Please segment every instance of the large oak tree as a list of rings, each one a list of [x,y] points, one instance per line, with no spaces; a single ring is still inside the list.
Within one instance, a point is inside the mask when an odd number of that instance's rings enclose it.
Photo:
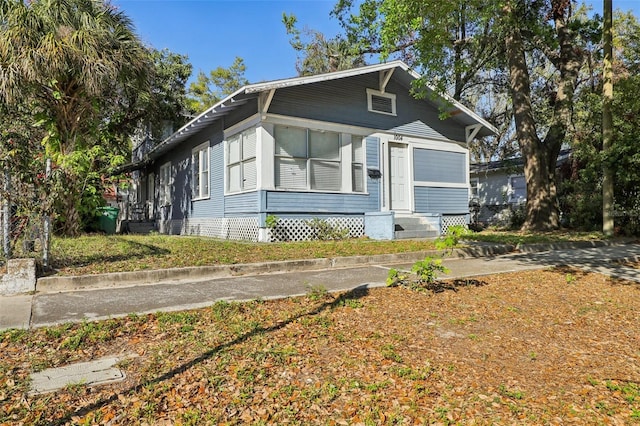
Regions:
[[[575,18],[573,0],[429,0],[366,0],[357,4],[352,0],[340,0],[333,11],[341,21],[353,46],[361,52],[381,54],[383,58],[394,55],[404,58],[425,77],[419,82],[452,92],[462,102],[482,102],[482,92],[507,90],[515,125],[515,134],[524,163],[524,170],[527,187],[526,219],[523,228],[529,230],[551,230],[560,226],[555,175],[557,157],[571,125],[573,96],[583,59],[582,21]],[[541,93],[544,97],[547,114],[541,114],[534,104]],[[543,79],[536,71],[547,70]]]

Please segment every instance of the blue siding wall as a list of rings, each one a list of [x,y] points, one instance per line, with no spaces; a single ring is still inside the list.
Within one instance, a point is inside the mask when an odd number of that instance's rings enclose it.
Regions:
[[[178,220],[190,217],[196,218],[203,217],[223,217],[224,213],[223,181],[224,177],[223,156],[223,121],[218,121],[187,140],[175,149],[165,154],[156,160],[156,192],[159,184],[159,167],[169,160],[172,165],[173,180],[170,213],[169,218]],[[210,199],[192,201],[191,186],[191,164],[190,160],[192,149],[206,141],[210,141]]]
[[[415,210],[419,213],[440,213],[445,214],[468,213],[468,190],[465,188],[451,188],[429,187],[414,187],[415,203]]]
[[[255,191],[245,193],[230,195],[225,198],[225,216],[236,216],[244,214],[254,214],[258,213],[260,208],[259,203],[259,193]]]
[[[378,137],[368,137],[366,140],[366,168],[380,170],[380,142]],[[370,211],[380,211],[381,207],[381,192],[382,178],[376,179],[369,177],[367,172],[367,190],[370,197],[371,207],[375,206],[375,210],[367,210]]]
[[[155,174],[155,184],[156,194],[159,194],[160,186],[159,168],[167,162],[171,162],[171,172],[173,182],[171,188],[171,205],[158,208],[157,214],[164,219],[181,219],[189,215],[190,202],[191,198],[191,185],[190,160],[192,145],[185,144],[159,158],[156,163]],[[203,142],[201,139],[199,143]]]
[[[271,191],[266,193],[266,212],[271,213],[324,213],[353,214],[373,211],[377,211],[377,200],[373,200],[368,194],[344,194],[295,192]]]
[[[414,181],[431,182],[466,183],[467,179],[466,155],[462,153],[425,149],[414,149]]]
[[[452,118],[440,120],[438,108],[425,101],[413,98],[409,92],[410,88],[404,87],[392,78],[385,91],[396,95],[397,116],[386,115],[367,111],[367,88],[379,88],[378,74],[374,73],[351,79],[343,79],[318,83],[311,85],[278,89],[271,104],[269,112],[279,114],[351,125],[355,125],[427,138],[443,139],[443,136],[452,140],[465,141],[464,126]]]

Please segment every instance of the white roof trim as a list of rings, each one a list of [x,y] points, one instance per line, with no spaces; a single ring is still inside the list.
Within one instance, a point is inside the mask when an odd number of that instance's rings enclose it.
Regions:
[[[247,93],[251,93],[274,89],[289,87],[326,81],[355,76],[379,71],[383,71],[399,67],[406,71],[410,72],[408,65],[401,61],[393,61],[391,62],[378,64],[351,69],[347,70],[309,76],[296,77],[292,78],[277,80],[245,86]]]

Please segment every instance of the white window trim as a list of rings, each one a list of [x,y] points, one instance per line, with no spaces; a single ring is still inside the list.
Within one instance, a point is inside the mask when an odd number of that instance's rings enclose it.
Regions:
[[[275,186],[275,167],[273,168],[274,178],[274,186],[276,191],[291,192],[326,193],[345,194],[343,193],[364,194],[364,192],[353,192],[351,178],[347,183],[343,178],[341,181],[341,187],[339,190],[323,189],[315,189],[311,188],[311,176],[310,165],[311,161],[324,161],[338,163],[340,168],[340,173],[344,174],[344,168],[348,166],[349,174],[352,166],[351,160],[346,165],[345,161],[344,140],[345,134],[341,132],[333,130],[328,130],[320,129],[304,126],[285,124],[277,124],[274,126],[293,127],[305,130],[307,135],[307,144],[309,139],[309,131],[327,131],[338,134],[339,140],[339,160],[330,160],[306,156],[307,165],[306,188],[291,188]],[[275,146],[277,142],[274,138],[274,166],[276,159],[281,158],[302,159],[302,157],[292,157],[275,154]],[[275,134],[275,127],[274,128],[274,136]],[[348,149],[351,149],[350,144]],[[349,159],[352,157],[349,154]]]
[[[367,103],[368,111],[370,112],[387,115],[397,116],[396,101],[396,95],[391,93],[382,92],[374,89],[366,88],[367,98]],[[391,101],[392,112],[390,113],[382,111],[374,110],[373,107],[372,97],[377,95],[378,97],[390,99]]]
[[[348,150],[350,166],[348,171],[350,175],[351,187],[351,192],[355,194],[363,194],[367,193],[367,180],[366,157],[366,137],[361,136],[357,135],[345,135],[345,140],[348,136],[349,145],[348,143]],[[353,179],[353,172],[355,168],[355,165],[360,165],[362,170],[362,191],[355,191],[354,189],[355,183]],[[355,136],[361,139],[361,143],[362,157],[361,162],[354,161],[353,152],[353,137]]]
[[[224,195],[235,195],[250,192],[255,192],[259,186],[259,172],[258,168],[259,150],[260,141],[258,132],[261,131],[261,126],[255,127],[255,125],[252,118],[248,123],[253,124],[248,126],[236,127],[238,129],[243,129],[233,133],[225,131],[224,150],[224,157],[225,161],[224,166]],[[240,164],[240,169],[242,173],[242,164],[253,159],[256,164],[256,180],[254,188],[242,188],[236,191],[231,191],[229,188],[230,184],[229,173],[229,166],[232,165],[229,161],[229,139],[238,135],[240,136],[239,156],[239,160],[232,164]],[[244,139],[243,134],[248,130],[254,130],[256,139],[255,156],[245,159],[242,158],[243,147]]]
[[[172,183],[173,179],[171,171],[171,162],[166,162],[160,166],[159,173],[159,182],[160,186],[159,197],[159,205],[162,207],[171,205],[171,193]],[[163,182],[163,176],[169,176],[166,182]],[[168,175],[164,171],[168,168]]]
[[[205,155],[207,166],[207,189],[206,194],[202,192],[203,185],[201,179],[203,171],[201,166],[198,167],[199,172],[197,177],[199,181],[200,194],[193,193],[192,201],[196,201],[210,198],[211,167],[210,152],[210,142],[208,141],[192,149],[191,161],[194,161],[194,155],[203,151],[205,151]],[[195,180],[196,176],[193,175],[193,162],[191,166],[192,182],[192,191],[194,190]],[[200,162],[200,154],[198,159]]]

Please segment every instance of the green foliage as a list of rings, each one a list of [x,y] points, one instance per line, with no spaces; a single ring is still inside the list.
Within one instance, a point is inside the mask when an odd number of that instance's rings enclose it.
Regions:
[[[436,241],[436,248],[439,250],[451,250],[457,246],[459,242],[462,237],[471,236],[474,232],[469,230],[466,226],[460,225],[457,225],[448,227],[447,231],[443,237],[439,237]]]
[[[93,322],[84,322],[74,327],[67,332],[68,334],[63,340],[59,347],[63,349],[76,350],[89,343],[104,342],[112,340],[117,335],[118,322],[114,320],[107,320],[109,321]]]
[[[350,69],[366,65],[363,54],[354,52],[349,41],[340,35],[333,38],[328,38],[319,31],[308,29],[300,30],[296,27],[297,21],[296,16],[283,13],[282,21],[285,26],[287,33],[291,38],[289,42],[298,55],[296,62],[296,70],[300,76],[311,75]],[[302,41],[304,36],[306,40]]]
[[[270,214],[270,215],[267,216],[265,222],[266,227],[270,229],[275,229],[276,225],[277,226],[279,218],[275,215]]]
[[[185,115],[188,110],[186,84],[192,72],[192,66],[188,61],[188,56],[174,53],[165,48],[161,50],[152,49],[150,53],[154,65],[150,83],[151,87],[150,95],[144,98],[143,110],[145,115],[141,120],[143,127],[147,122],[152,139],[157,140],[164,139],[168,124],[174,128],[178,128],[185,123]]]
[[[386,286],[393,287],[403,285],[407,282],[408,274],[400,272],[400,271],[394,268],[390,268],[386,281]]]
[[[201,71],[198,74],[195,82],[191,83],[188,90],[188,108],[193,113],[198,114],[204,111],[225,97],[233,93],[245,85],[249,83],[244,74],[246,70],[246,66],[242,58],[236,57],[232,65],[228,68],[220,67],[210,71],[208,75]]]
[[[308,285],[308,290],[307,295],[311,300],[316,301],[321,300],[327,297],[328,293],[328,292],[327,288],[323,285],[320,284],[316,285]]]
[[[508,388],[503,384],[501,384],[499,388],[499,392],[503,395],[510,398],[518,400],[520,400],[524,398],[524,394],[522,391],[518,390],[512,390]]]
[[[588,49],[596,38],[598,25],[597,19],[591,19],[585,8],[574,10],[574,2],[549,0],[517,2],[474,0],[441,1],[437,0],[410,1],[398,0],[340,0],[332,13],[340,20],[352,48],[359,52],[380,54],[383,59],[404,59],[415,69],[419,69],[422,77],[411,87],[416,98],[434,96],[438,92],[452,92],[452,98],[468,104],[497,106],[482,112],[500,125],[499,135],[477,154],[487,160],[499,152],[513,153],[513,142],[516,138],[521,154],[540,164],[540,168],[525,170],[531,191],[525,228],[550,231],[558,226],[558,217],[555,182],[549,173],[547,164],[555,164],[560,147],[567,142],[567,133],[572,126],[573,94]],[[451,108],[445,107],[440,111],[443,118],[450,116]]]
[[[334,225],[327,221],[319,218],[314,218],[305,222],[311,229],[315,238],[322,241],[331,240],[342,240],[348,238],[350,232],[348,228],[344,228],[337,225]]]
[[[439,273],[449,273],[449,270],[442,263],[442,259],[434,259],[430,257],[426,258],[413,264],[411,270],[413,277],[394,268],[390,269],[385,283],[390,287],[403,286],[418,290],[429,287],[436,282]]]
[[[0,91],[0,100],[7,113],[21,118],[27,126],[39,126],[43,145],[34,150],[53,160],[58,179],[50,189],[49,198],[57,201],[55,207],[60,231],[68,235],[77,235],[81,229],[81,218],[96,205],[84,199],[86,193],[90,200],[103,188],[96,184],[95,173],[105,173],[109,167],[122,162],[129,153],[128,135],[132,132],[142,114],[139,107],[149,92],[152,63],[149,53],[137,37],[128,18],[103,1],[59,0],[39,0],[24,2],[20,0],[8,0],[3,3],[2,17],[3,29],[0,33],[0,50],[3,56],[0,62],[0,73],[4,76]],[[11,125],[2,119],[0,127],[6,129]],[[10,172],[20,173],[14,166]]]
[[[614,86],[614,101],[612,106],[614,119],[614,143],[605,157],[601,151],[601,100],[597,92],[583,94],[580,100],[582,106],[585,110],[579,117],[578,125],[580,142],[574,146],[574,158],[570,168],[564,171],[565,178],[560,188],[560,202],[568,226],[584,230],[600,229],[602,225],[602,166],[606,163],[614,173],[614,214],[616,233],[630,235],[640,235],[640,193],[638,183],[640,179],[640,147],[637,142],[637,130],[640,125],[640,100],[635,94],[640,88],[640,77],[630,76],[620,79]]]

